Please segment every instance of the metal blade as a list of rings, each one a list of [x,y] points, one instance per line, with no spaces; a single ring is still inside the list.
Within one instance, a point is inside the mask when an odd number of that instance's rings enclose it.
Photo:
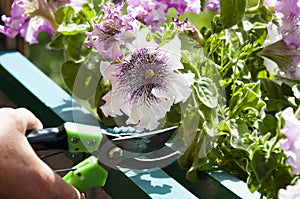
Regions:
[[[165,128],[163,129],[150,132],[140,133],[141,134],[136,134],[125,136],[119,137],[112,139],[113,142],[116,141],[132,139],[137,138],[151,137],[151,136],[167,132],[175,129],[179,127],[177,126],[171,126],[173,127]]]
[[[92,154],[99,158],[101,163],[111,168],[118,169],[118,167],[133,169],[138,169],[138,170],[158,168],[164,167],[175,161],[179,157],[180,153],[178,151],[174,151],[167,146],[156,151],[152,151],[148,153],[136,153],[121,149],[109,141],[102,145],[97,154]]]
[[[127,136],[115,138],[111,140],[113,144],[127,151],[133,152],[136,153],[146,153],[158,150],[166,146],[165,144],[170,138],[174,133],[174,131],[173,130],[177,128],[177,126],[173,126],[173,127],[163,129],[156,131],[134,135]]]

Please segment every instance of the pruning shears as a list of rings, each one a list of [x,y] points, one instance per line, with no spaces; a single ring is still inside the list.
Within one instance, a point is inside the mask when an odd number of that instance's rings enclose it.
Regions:
[[[100,186],[104,186],[108,175],[107,169],[102,168],[103,164],[111,168],[116,169],[120,167],[134,169],[149,169],[173,162],[178,157],[179,153],[165,146],[167,142],[174,133],[176,126],[150,132],[139,131],[131,127],[121,127],[109,128],[76,123],[72,122],[64,122],[61,126],[32,131],[27,134],[27,138],[34,150],[43,150],[56,149],[65,150],[74,153],[82,152],[91,154],[91,156],[72,168],[73,169],[62,178],[67,182],[77,188],[79,191],[84,192],[93,187]]]

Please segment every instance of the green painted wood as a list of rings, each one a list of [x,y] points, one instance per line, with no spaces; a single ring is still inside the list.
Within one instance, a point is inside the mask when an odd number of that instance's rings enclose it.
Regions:
[[[176,180],[200,199],[236,199],[240,198],[245,199],[260,199],[260,194],[257,192],[251,193],[247,187],[246,183],[227,173],[222,170],[217,169],[210,171],[204,171],[198,172],[199,180],[196,182],[191,182],[186,179],[185,176],[187,170],[180,168],[176,161],[174,163],[164,168],[163,170]]]
[[[68,94],[43,73],[34,65],[18,52],[11,51],[9,52],[0,52],[0,88],[13,102],[19,106],[26,107],[35,113],[41,120],[45,126],[57,126],[66,121],[79,121],[86,124],[97,124],[97,120],[85,109],[81,106]],[[109,176],[106,184],[104,190],[115,199],[122,198],[161,198],[165,199],[174,198],[196,198],[194,195],[179,183],[160,169],[153,171],[146,171],[140,172],[129,170],[109,170]],[[162,180],[167,184],[162,184]]]

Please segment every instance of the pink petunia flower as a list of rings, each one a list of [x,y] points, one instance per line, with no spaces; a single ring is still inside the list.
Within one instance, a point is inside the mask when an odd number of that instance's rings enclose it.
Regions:
[[[295,116],[292,108],[290,107],[282,111],[282,115],[285,121],[285,124],[281,131],[285,136],[286,138],[280,141],[279,143],[282,148],[285,152],[288,158],[286,162],[286,164],[290,165],[292,168],[292,174],[300,174],[300,131],[299,133],[300,126],[300,122]]]
[[[206,9],[211,10],[215,12],[219,11],[220,9],[220,1],[218,0],[208,0],[208,2],[207,2],[205,7]]]
[[[277,12],[281,13],[282,17],[282,24],[279,28],[279,32],[283,35],[283,39],[288,45],[294,46],[297,50],[300,50],[300,42],[299,38],[300,32],[300,1],[298,0],[278,0],[275,9]]]
[[[127,10],[129,14],[141,22],[146,25],[149,25],[154,27],[161,23],[165,22],[167,13],[170,8],[175,8],[177,11],[179,15],[189,12],[200,13],[200,0],[146,0],[142,1],[134,0],[127,0],[128,5]]]
[[[266,40],[266,46],[271,43],[274,43],[283,40],[286,45],[287,46],[283,48],[289,51],[285,51],[281,48],[275,49],[269,48],[270,50],[269,57],[273,57],[273,61],[277,63],[280,69],[277,74],[291,79],[300,80],[300,43],[299,37],[300,33],[300,0],[269,0],[264,2],[264,6],[275,7],[276,14],[274,16],[279,19],[280,23],[279,27],[275,27],[274,23],[269,23],[272,25],[268,25],[268,36]],[[275,47],[271,44],[270,46]],[[286,52],[289,54],[284,54]]]
[[[106,94],[103,98],[106,102],[101,108],[102,112],[107,116],[115,117],[125,115],[129,116],[126,123],[133,126],[138,129],[145,129],[152,130],[158,127],[160,119],[163,119],[173,104],[185,101],[190,96],[192,91],[189,87],[194,81],[194,74],[190,73],[184,74],[177,74],[176,70],[184,68],[180,61],[181,57],[180,52],[181,42],[176,36],[172,41],[160,47],[155,42],[146,40],[146,36],[150,30],[143,29],[136,33],[136,38],[131,44],[127,46],[131,53],[120,63],[111,65],[107,62],[102,62],[100,66],[100,70],[105,79],[109,80],[112,85],[112,90]]]
[[[127,0],[128,5],[127,10],[130,16],[134,17],[136,19],[142,23],[146,25],[154,26],[158,26],[156,25],[162,23],[166,20],[166,14],[165,10],[167,9],[167,5],[163,4],[163,3],[152,0],[139,1],[133,0]]]
[[[122,9],[125,3],[119,3],[114,6],[104,6],[103,11],[105,15],[103,21],[99,24],[95,24],[92,32],[85,33],[87,34],[89,40],[84,44],[89,47],[94,46],[101,54],[112,61],[122,57],[124,52],[120,47],[122,45],[126,42],[131,41],[135,38],[126,31],[135,29],[139,24],[135,19],[127,15],[122,15]]]
[[[0,33],[2,33],[9,37],[13,38],[19,34],[28,42],[31,44],[39,42],[37,38],[39,33],[44,31],[48,33],[52,36],[53,34],[53,29],[56,29],[58,25],[56,23],[54,17],[53,11],[49,7],[46,0],[31,0],[33,1],[25,0],[15,0],[11,6],[10,17],[3,15],[1,20],[4,22],[4,26],[0,26]]]

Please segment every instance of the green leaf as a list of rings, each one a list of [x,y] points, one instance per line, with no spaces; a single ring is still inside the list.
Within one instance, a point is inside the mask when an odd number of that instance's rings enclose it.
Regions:
[[[218,91],[215,85],[212,81],[212,80],[206,77],[201,77],[200,80],[196,82],[195,88],[198,99],[205,105],[210,108],[216,108],[218,104]]]
[[[268,33],[266,25],[261,23],[254,23],[252,28],[249,32],[250,41],[254,43],[254,44],[258,44],[259,46],[263,45],[267,36],[267,32]]]
[[[200,148],[198,140],[199,142],[200,133],[199,133],[194,137],[193,141],[186,151],[178,158],[178,163],[181,167],[186,168],[190,168],[192,166],[194,159],[198,159],[199,148],[199,146]]]
[[[261,14],[262,19],[264,19],[268,21],[271,21],[273,17],[271,11],[264,6],[263,6],[259,8],[259,10]]]
[[[201,133],[199,133],[195,136],[193,141],[189,148],[187,149],[181,157],[179,157],[178,162],[181,167],[189,168],[189,169],[186,174],[186,178],[190,181],[192,182],[196,182],[198,179],[198,169],[200,165],[202,165],[198,157],[199,156],[200,148],[203,143],[203,140],[205,135],[202,131]]]
[[[86,47],[84,44],[86,37],[84,34],[78,34],[74,35],[71,35],[67,37],[66,37],[65,41],[66,57],[67,60],[71,60],[75,62],[82,62],[91,51],[91,49]]]
[[[182,142],[183,145],[190,145],[190,144],[195,135],[196,136],[198,128],[200,124],[199,105],[195,102],[197,102],[194,98],[193,94],[189,97],[185,103],[181,103],[178,108],[177,112],[180,113],[178,118],[181,123],[180,127],[178,128],[178,132],[176,138],[180,139],[179,142]]]
[[[280,81],[281,81],[287,85],[291,86],[291,87],[297,84],[300,84],[300,81],[298,80],[296,80],[284,77],[279,75],[275,75],[275,78],[279,80]]]
[[[99,69],[100,59],[100,58],[98,54],[93,52],[88,55],[87,55],[85,60],[77,63],[73,61],[68,61],[63,64],[62,69],[62,74],[65,82],[68,87],[75,96],[79,98],[84,100],[92,98],[94,102],[95,96],[96,95],[98,95],[97,92],[98,87],[97,86],[100,80],[101,82],[101,77]],[[96,104],[92,103],[93,107]],[[102,88],[106,88],[104,86],[104,84]]]
[[[285,99],[270,99],[265,101],[266,105],[266,111],[270,112],[274,112],[277,111],[275,112],[282,110],[287,107],[292,105],[290,103],[290,102]]]
[[[58,9],[55,13],[55,19],[57,23],[61,24],[69,22],[72,15],[74,14],[75,10],[70,6],[63,6],[59,8]]]
[[[62,34],[58,33],[56,33],[52,38],[52,39],[48,44],[49,47],[53,49],[63,49],[64,47],[63,41],[64,37]]]
[[[198,14],[190,12],[185,13],[181,15],[180,16],[180,20],[182,20],[182,21],[186,18],[188,18],[191,23],[199,30],[203,27],[211,28],[211,24],[210,21],[214,18],[215,14],[213,11],[209,10],[206,10]]]
[[[194,183],[197,182],[198,178],[198,168],[196,167],[189,167],[191,168],[187,171],[186,176],[186,177],[189,181]],[[195,160],[197,160],[196,158]]]
[[[88,25],[90,24],[79,24],[79,25],[74,23],[70,23],[68,24],[64,24],[60,25],[57,31],[63,34],[64,35],[77,35],[77,34],[86,32],[90,26]]]
[[[220,0],[220,7],[221,11],[220,18],[220,22],[223,28],[225,29],[237,24],[241,22],[244,16],[246,5],[247,0]]]
[[[271,154],[261,148],[256,148],[258,149],[254,152],[253,157],[250,164],[256,176],[258,181],[261,182],[265,180],[279,164],[280,159],[281,159],[279,154],[272,152]]]
[[[266,104],[266,111],[271,112],[275,111],[279,111],[286,107],[290,105],[290,103],[287,99],[286,96],[283,91],[287,89],[284,89],[276,82],[272,80],[263,78],[265,79],[260,79],[261,85],[262,97],[266,100],[264,100]]]
[[[63,79],[64,79],[65,84],[70,91],[74,90],[73,89],[74,84],[75,80],[76,77],[81,64],[79,63],[76,64],[76,63],[72,61],[68,61],[64,63],[63,64],[61,70]]]
[[[258,181],[256,176],[254,172],[252,171],[249,175],[247,180],[247,184],[249,189],[252,193],[258,190],[260,186],[260,182]]]
[[[300,99],[300,84],[296,84],[298,85],[294,85],[292,88],[293,93],[296,98],[299,99]]]
[[[240,119],[236,119],[238,120],[230,120],[225,122],[230,133],[231,134],[230,141],[231,146],[235,148],[240,149],[247,151],[251,143],[252,145],[252,141],[248,139],[245,135],[249,135],[250,133],[250,132],[246,123],[246,122]]]
[[[267,79],[263,78],[265,79],[260,79],[261,84],[262,96],[269,99],[285,99],[285,97],[282,90],[280,86],[277,82],[273,81],[274,80]]]
[[[93,8],[91,8],[89,4],[85,3],[87,4],[83,4],[82,7],[82,11],[87,19],[91,19],[95,17],[95,10],[94,12]]]
[[[240,82],[240,84],[234,93],[233,93],[229,103],[230,113],[230,118],[236,117],[239,113],[245,109],[250,107],[255,109],[258,111],[262,111],[266,104],[265,103],[261,98],[260,86],[260,82],[245,84],[244,84]]]
[[[176,9],[174,8],[169,8],[166,15],[166,23],[169,23],[173,21],[173,18],[176,18],[178,15],[178,13]]]
[[[259,129],[261,134],[264,135],[270,132],[274,136],[276,135],[277,125],[277,121],[274,116],[270,115],[272,114],[267,114],[262,121],[259,121]]]

